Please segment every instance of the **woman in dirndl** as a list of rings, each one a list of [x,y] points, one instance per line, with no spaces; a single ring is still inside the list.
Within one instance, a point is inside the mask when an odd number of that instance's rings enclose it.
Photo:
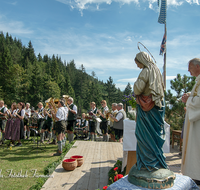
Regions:
[[[6,124],[5,133],[5,139],[10,140],[11,140],[12,131],[12,127],[15,120],[15,112],[17,112],[17,106],[15,102],[13,104],[12,102],[11,109],[9,110],[7,110],[8,119]]]
[[[15,146],[22,146],[21,139],[24,139],[24,121],[23,121],[25,113],[24,107],[25,107],[24,103],[20,102],[19,102],[17,106],[18,107],[18,111],[14,114],[16,117],[16,118],[13,124],[12,130],[12,134],[11,139],[15,141],[19,141],[18,142]]]

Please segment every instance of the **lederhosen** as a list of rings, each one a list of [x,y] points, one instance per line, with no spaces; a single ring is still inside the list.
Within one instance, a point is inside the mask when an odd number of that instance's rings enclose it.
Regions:
[[[68,118],[67,122],[68,120],[67,130],[71,131],[75,131],[74,130],[76,119],[76,114],[73,114],[70,110],[68,113]],[[73,108],[74,104],[72,104],[68,107],[72,110],[73,110]]]
[[[42,129],[46,130],[46,129],[51,132],[52,132],[53,124],[53,119],[51,117],[47,116],[47,119],[46,119],[42,128]],[[46,110],[49,111],[51,110]]]
[[[0,118],[0,130],[3,131],[5,130],[7,120],[1,117],[3,117],[2,115]],[[4,108],[6,107],[3,107],[0,111],[0,112],[4,113]]]
[[[68,114],[69,111],[68,108],[67,109],[68,111],[66,111],[66,105],[64,105],[65,110],[67,113],[65,114]],[[65,121],[65,125],[67,128],[67,122],[68,124],[67,119],[67,117]]]
[[[56,134],[58,135],[65,132],[65,127],[66,129],[65,125],[66,127],[65,122],[66,124],[65,120],[60,120],[62,121],[57,121],[55,122]],[[64,110],[63,109],[63,111],[64,111]]]
[[[96,128],[95,121],[93,120],[91,121],[89,121],[90,132],[96,133],[95,132]],[[95,114],[97,113],[97,108],[94,108],[96,109],[92,112]],[[91,109],[91,111],[92,111],[92,110]]]
[[[100,128],[103,134],[109,133],[108,132],[107,119],[102,117],[101,115],[100,118],[102,121],[100,124]],[[102,110],[102,115],[104,113]]]

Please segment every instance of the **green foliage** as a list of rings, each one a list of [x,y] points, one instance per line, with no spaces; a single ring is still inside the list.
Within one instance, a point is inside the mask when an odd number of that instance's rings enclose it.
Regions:
[[[125,94],[123,95],[128,95],[132,93],[132,88],[130,83],[128,81],[128,83],[123,93]]]
[[[134,112],[127,112],[127,118],[129,118],[131,120],[135,120],[136,116]]]
[[[70,142],[72,143],[67,144],[63,151],[63,154],[57,159],[59,160],[53,161],[55,162],[49,164],[49,165],[44,168],[44,175],[49,176],[47,175],[51,175],[56,168],[61,162],[66,154],[70,149],[73,146],[74,142]],[[37,183],[28,189],[31,190],[40,190],[48,178],[38,178]]]
[[[110,108],[113,102],[120,103],[123,95],[120,89],[116,88],[111,77],[104,83],[97,78],[95,72],[92,72],[92,76],[87,74],[83,65],[78,70],[74,61],[74,59],[67,63],[62,61],[60,57],[53,55],[50,57],[46,54],[43,56],[39,53],[37,57],[32,44],[30,40],[27,47],[23,45],[19,39],[13,39],[12,36],[7,33],[5,37],[1,31],[0,36],[0,68],[1,72],[0,81],[0,96],[9,107],[14,102],[29,102],[31,106],[36,107],[39,101],[44,103],[48,98],[52,97],[59,98],[63,95],[69,95],[74,98],[74,102],[77,106],[79,116],[84,111],[89,109],[90,102],[95,101],[99,107],[101,99],[106,99]]]
[[[176,95],[173,95],[169,89],[165,94],[166,107],[165,110],[165,118],[166,122],[170,124],[171,128],[171,130],[175,129],[176,130],[181,130],[182,128],[185,116],[185,112],[184,109],[185,105],[181,100],[183,93],[186,93],[192,90],[192,88],[195,83],[195,77],[189,77],[185,75],[181,76],[180,74],[177,74],[177,77],[173,80],[170,81],[171,85],[171,89],[173,89],[176,93]]]
[[[126,166],[122,172],[121,173],[122,165],[122,161],[118,160],[117,161],[115,164],[113,168],[112,167],[108,173],[108,177],[109,181],[108,179],[108,185],[112,184],[114,180],[114,176],[117,175],[114,173],[118,172],[116,173],[121,174],[125,176],[126,170]],[[114,167],[115,168],[118,167],[117,171],[114,171]]]

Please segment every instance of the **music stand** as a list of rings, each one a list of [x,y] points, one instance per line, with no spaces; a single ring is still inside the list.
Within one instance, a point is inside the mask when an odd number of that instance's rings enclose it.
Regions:
[[[38,138],[39,134],[37,130],[32,128],[29,129],[33,131],[34,131],[34,136],[37,136],[37,146],[36,147],[32,147],[32,149],[28,152],[32,152],[30,151],[37,149],[38,150],[39,149],[45,151],[43,148],[39,147],[39,142]],[[46,148],[45,144],[43,143],[45,147]]]
[[[77,140],[80,139],[82,139],[83,134],[82,133],[83,129],[81,128],[75,128],[76,131],[77,129]],[[79,136],[80,134],[80,138]]]

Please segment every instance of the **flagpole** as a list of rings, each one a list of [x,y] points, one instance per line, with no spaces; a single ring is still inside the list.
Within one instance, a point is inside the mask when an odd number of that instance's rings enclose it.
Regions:
[[[166,52],[167,48],[165,43],[165,47],[164,58],[164,81],[165,91],[166,89]],[[167,32],[166,23],[165,21],[165,34],[167,37]]]

